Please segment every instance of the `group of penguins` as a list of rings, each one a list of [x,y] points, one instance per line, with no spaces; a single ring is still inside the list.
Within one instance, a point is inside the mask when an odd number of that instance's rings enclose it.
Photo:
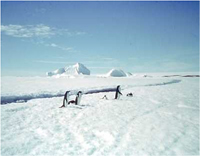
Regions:
[[[68,101],[69,97],[69,95],[70,91],[66,91],[65,96],[64,94],[63,105],[59,108],[65,107],[65,101],[67,105],[68,103],[68,105],[71,104],[79,105],[81,100],[81,98],[83,94],[83,92],[81,91],[78,92],[76,96],[75,100]],[[119,99],[121,95],[123,95],[121,92],[121,88],[119,84],[116,89],[115,96],[114,100],[115,99]],[[128,93],[127,96],[133,96],[132,93]],[[108,99],[106,96],[106,95],[101,99]]]

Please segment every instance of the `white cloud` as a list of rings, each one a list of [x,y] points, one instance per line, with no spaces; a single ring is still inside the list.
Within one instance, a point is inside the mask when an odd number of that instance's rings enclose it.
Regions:
[[[87,33],[85,32],[75,32],[76,35],[85,35]]]
[[[58,33],[61,35],[74,36],[79,36],[84,35],[87,33],[85,32],[80,32],[74,31],[70,31],[67,29],[61,29],[57,31],[59,32]]]
[[[80,32],[74,31],[76,32],[70,31],[67,29],[61,29],[53,28],[49,26],[43,24],[33,25],[13,25],[9,24],[11,25],[1,25],[1,31],[5,34],[9,36],[23,38],[40,37],[44,38],[48,38],[55,35],[60,35],[73,36],[77,36],[84,35],[87,33],[85,32]]]
[[[55,33],[55,32],[53,28],[51,28],[48,26],[41,24],[37,25],[28,25],[24,26],[20,25],[6,25],[8,26],[2,25],[1,27],[1,31],[7,35],[14,37],[26,38],[37,37],[45,37],[43,38],[49,37],[56,34]]]
[[[73,51],[74,52],[72,47],[67,47],[61,46],[57,44],[53,43],[49,44],[44,44],[47,46],[60,49],[61,50],[71,52]]]
[[[53,43],[49,45],[52,47],[57,47],[59,46]]]

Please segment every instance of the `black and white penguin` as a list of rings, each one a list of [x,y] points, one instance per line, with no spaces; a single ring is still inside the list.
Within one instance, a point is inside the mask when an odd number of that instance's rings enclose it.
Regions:
[[[134,95],[132,93],[128,93],[127,95],[128,97],[132,97]]]
[[[65,107],[65,100],[66,102],[67,103],[68,103],[69,95],[70,91],[66,91],[66,92],[63,99],[63,105],[59,108]]]
[[[84,94],[80,91],[79,91],[76,96],[76,99],[74,100],[69,101],[68,104],[73,103],[76,105],[79,105],[81,100],[82,94]]]
[[[120,85],[118,85],[116,91],[115,95],[115,99],[119,99],[122,94],[121,92],[121,88]]]

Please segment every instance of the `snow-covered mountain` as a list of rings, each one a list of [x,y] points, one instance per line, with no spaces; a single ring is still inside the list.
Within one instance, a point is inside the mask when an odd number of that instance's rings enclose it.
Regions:
[[[47,72],[46,74],[47,76],[62,75],[60,74],[67,75],[90,75],[90,70],[82,64],[80,63],[76,63],[75,65],[66,67],[65,68],[61,68],[56,70],[52,72]]]

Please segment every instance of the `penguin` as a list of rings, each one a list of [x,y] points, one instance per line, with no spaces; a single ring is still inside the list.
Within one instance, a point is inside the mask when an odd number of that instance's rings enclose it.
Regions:
[[[107,101],[108,99],[106,95],[103,95],[105,96],[101,99],[104,99],[104,97]]]
[[[79,105],[83,94],[80,90],[77,94],[76,103],[74,104]]]
[[[66,92],[63,99],[63,105],[59,108],[65,107],[65,100],[66,102],[67,103],[68,103],[69,95],[70,91],[66,91]]]
[[[120,84],[119,86],[118,84],[115,95],[115,99],[119,99],[121,95],[123,95],[121,92]]]
[[[128,93],[127,95],[128,97],[132,97],[134,95],[132,93]]]
[[[80,91],[79,91],[76,96],[76,99],[74,100],[69,101],[68,104],[69,106],[70,103],[74,103],[75,105],[79,105],[80,103],[81,98],[83,93]]]

